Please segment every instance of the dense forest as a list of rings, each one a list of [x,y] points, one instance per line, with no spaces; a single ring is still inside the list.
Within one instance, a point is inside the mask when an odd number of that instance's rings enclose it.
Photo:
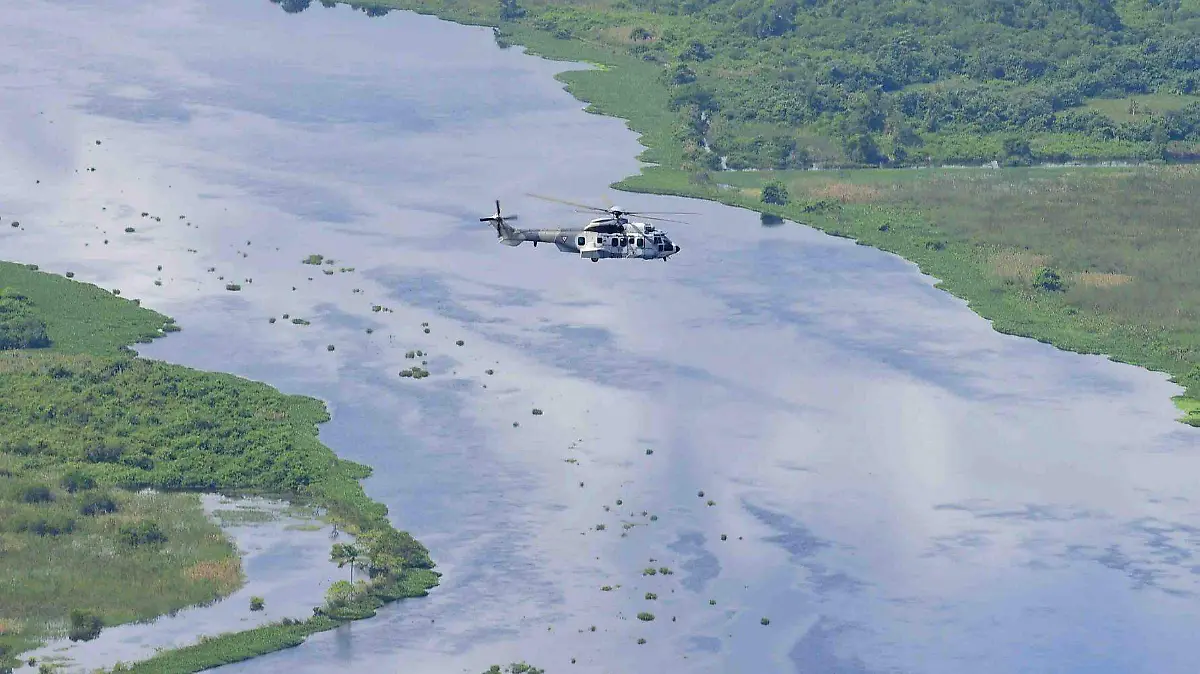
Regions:
[[[809,0],[628,0],[627,6],[647,15],[646,24],[631,27],[629,52],[664,64],[663,80],[674,89],[672,100],[687,122],[680,132],[692,146],[691,158],[715,168],[723,154],[731,168],[800,168],[816,161],[870,165],[920,162],[1001,160],[1011,163],[1102,155],[1165,158],[1200,138],[1200,2],[1191,0]],[[1091,100],[1149,94],[1158,106],[1133,99],[1119,121],[1089,105]],[[578,10],[543,10],[534,20],[577,31],[583,21]],[[703,152],[703,138],[715,152]]]
[[[776,169],[828,166],[889,166],[947,162],[1020,164],[1081,159],[1186,159],[1200,157],[1200,0],[376,0],[349,4],[375,15],[390,6],[472,16],[502,24],[530,26],[561,38],[599,44],[658,66],[677,118],[676,140],[684,144],[689,169],[747,168]],[[309,7],[309,0],[271,0],[292,13]]]

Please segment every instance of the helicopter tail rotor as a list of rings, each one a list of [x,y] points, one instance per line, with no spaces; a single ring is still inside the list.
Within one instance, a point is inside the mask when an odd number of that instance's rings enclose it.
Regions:
[[[498,237],[503,238],[512,233],[513,229],[506,223],[509,221],[514,221],[518,219],[518,215],[502,215],[499,199],[495,200],[496,212],[490,216],[479,218],[480,222],[490,222],[494,225]]]

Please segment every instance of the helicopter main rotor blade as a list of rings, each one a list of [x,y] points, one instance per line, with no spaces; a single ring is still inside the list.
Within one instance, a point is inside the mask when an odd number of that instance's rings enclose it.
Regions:
[[[632,214],[623,214],[628,215],[636,216],[642,219],[650,220],[655,221],[662,221],[675,223],[680,224],[691,224],[683,221],[665,218],[644,216],[634,213]]]
[[[609,213],[609,210],[601,208],[564,200],[530,193],[526,195],[539,199],[551,202],[558,203],[588,210],[589,211],[604,213]]]

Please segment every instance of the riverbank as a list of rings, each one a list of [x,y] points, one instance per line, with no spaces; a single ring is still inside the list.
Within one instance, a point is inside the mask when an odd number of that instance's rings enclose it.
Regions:
[[[963,299],[1000,332],[1039,340],[1068,351],[1097,354],[1164,373],[1186,390],[1175,401],[1185,423],[1200,427],[1200,274],[1186,256],[1199,245],[1188,227],[1200,196],[1200,169],[1181,165],[1129,168],[991,168],[940,170],[855,169],[840,171],[719,171],[697,163],[667,87],[661,85],[663,65],[635,58],[582,30],[564,30],[552,21],[525,19],[499,22],[493,4],[470,1],[463,3],[373,0],[372,6],[412,10],[470,25],[502,25],[496,36],[501,45],[516,44],[543,58],[598,64],[600,68],[559,74],[571,94],[588,104],[587,111],[625,119],[646,149],[638,158],[654,165],[613,185],[617,189],[711,200],[798,222],[896,254],[917,264],[921,271],[940,279],[937,286]],[[760,189],[773,180],[784,180],[790,194],[786,204],[763,204]],[[1061,283],[1038,283],[1043,268],[1063,279]],[[1128,223],[1136,223],[1136,239],[1130,240]],[[604,28],[593,20],[593,32]]]
[[[7,393],[0,425],[0,545],[0,567],[14,589],[0,598],[0,668],[15,665],[17,656],[46,638],[68,632],[81,639],[94,638],[104,627],[148,619],[188,606],[218,600],[240,587],[243,577],[235,550],[189,492],[206,491],[282,494],[322,509],[327,518],[358,539],[357,563],[371,580],[348,589],[311,614],[246,632],[206,639],[196,646],[164,653],[134,667],[139,672],[191,672],[295,645],[309,634],[370,615],[384,603],[425,594],[439,582],[426,548],[390,523],[386,507],[369,499],[358,482],[370,474],[369,467],[340,459],[317,438],[317,426],[330,418],[321,401],[286,395],[258,382],[135,357],[126,344],[149,341],[178,329],[172,320],[104,289],[19,264],[0,262],[0,342],[0,384]]]

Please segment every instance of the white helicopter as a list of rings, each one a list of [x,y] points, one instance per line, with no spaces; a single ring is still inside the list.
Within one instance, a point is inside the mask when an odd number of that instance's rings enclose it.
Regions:
[[[494,215],[478,219],[482,222],[491,222],[495,227],[500,243],[511,246],[517,246],[526,241],[531,241],[535,247],[540,243],[552,243],[562,252],[575,253],[594,262],[607,258],[660,259],[664,261],[681,250],[680,246],[674,243],[665,232],[646,222],[633,222],[625,216],[632,216],[645,220],[685,223],[660,217],[651,217],[650,213],[626,211],[617,207],[599,208],[539,195],[529,194],[535,198],[568,205],[590,212],[605,213],[604,217],[595,218],[582,228],[542,229],[516,229],[507,223],[519,219],[516,215],[501,215],[500,201],[496,199],[496,211]],[[687,212],[654,213],[654,215],[672,215],[695,214]]]

